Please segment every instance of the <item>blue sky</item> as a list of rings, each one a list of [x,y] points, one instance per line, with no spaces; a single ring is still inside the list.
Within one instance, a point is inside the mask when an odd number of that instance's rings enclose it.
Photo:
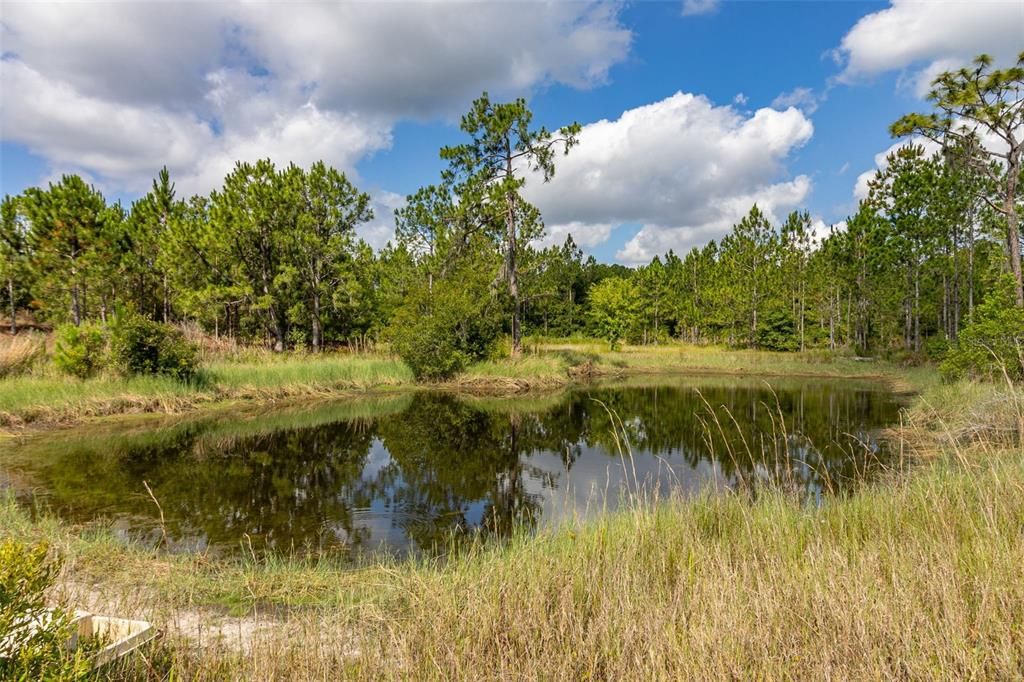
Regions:
[[[112,198],[127,202],[139,196],[159,167],[167,163],[182,192],[209,192],[235,159],[268,156],[279,163],[325,160],[345,170],[375,197],[377,220],[361,233],[377,247],[390,235],[390,213],[403,196],[438,178],[438,147],[458,141],[457,116],[483,88],[500,97],[526,96],[539,123],[553,128],[575,119],[585,133],[548,188],[528,183],[527,196],[543,210],[554,242],[571,233],[602,261],[639,262],[670,248],[680,251],[718,237],[755,200],[778,218],[794,208],[807,208],[822,226],[840,221],[855,209],[857,176],[871,172],[892,142],[886,126],[905,112],[927,108],[922,98],[928,78],[985,50],[1006,61],[1024,47],[1024,2],[691,2],[422,4],[268,6],[99,4],[86,14],[65,4],[4,5],[0,119],[2,190],[12,194],[70,172],[80,172]]]

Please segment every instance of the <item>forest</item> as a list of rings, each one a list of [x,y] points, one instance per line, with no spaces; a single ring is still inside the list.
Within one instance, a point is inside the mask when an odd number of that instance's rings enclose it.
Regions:
[[[277,350],[389,346],[421,377],[444,378],[477,359],[522,352],[522,337],[591,336],[617,344],[661,344],[672,340],[777,351],[840,350],[856,355],[942,359],[966,332],[974,345],[972,365],[992,354],[1019,363],[1022,300],[1020,214],[1024,57],[1017,64],[1001,71],[982,55],[971,68],[944,74],[935,81],[931,113],[906,115],[890,131],[910,141],[890,154],[854,214],[822,235],[807,211],[790,213],[780,224],[756,205],[724,237],[683,254],[669,253],[637,268],[596,262],[568,236],[564,244],[542,248],[543,217],[520,193],[525,183],[550,181],[560,158],[578,144],[578,123],[552,131],[534,126],[526,102],[495,103],[484,93],[461,120],[466,142],[439,150],[447,165],[437,182],[417,190],[395,214],[395,239],[377,253],[356,235],[359,226],[374,219],[370,196],[329,165],[276,167],[271,161],[239,162],[220,187],[206,196],[180,197],[165,167],[146,195],[126,206],[110,202],[77,174],[3,199],[0,266],[12,335],[25,323],[55,327],[66,348],[88,354],[88,338],[99,338],[116,318],[135,317],[165,325],[193,324],[208,334]]]

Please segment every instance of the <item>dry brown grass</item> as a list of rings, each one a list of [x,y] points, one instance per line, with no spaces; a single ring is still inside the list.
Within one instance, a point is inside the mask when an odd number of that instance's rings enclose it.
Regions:
[[[46,339],[45,335],[29,332],[24,332],[13,336],[6,334],[0,335],[0,379],[24,375],[30,373],[34,367],[46,357]]]

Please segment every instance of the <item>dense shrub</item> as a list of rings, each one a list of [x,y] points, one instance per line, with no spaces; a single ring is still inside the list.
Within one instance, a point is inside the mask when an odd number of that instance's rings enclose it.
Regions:
[[[793,352],[799,349],[799,341],[796,331],[796,325],[791,313],[786,310],[774,309],[766,312],[758,322],[757,333],[758,347],[765,350]]]
[[[54,583],[60,563],[49,558],[46,544],[30,547],[13,540],[0,541],[0,680],[70,680],[83,678],[90,669],[83,652],[73,653],[66,648],[71,629],[69,613],[61,609],[48,610],[45,605],[46,590]],[[25,626],[31,622],[38,625],[34,627]]]
[[[608,341],[611,350],[616,350],[620,341],[625,340],[640,326],[639,291],[632,280],[621,277],[609,277],[593,287],[590,293],[590,303],[589,320],[594,331],[599,337]]]
[[[497,308],[486,294],[474,296],[470,287],[448,282],[436,283],[432,291],[423,291],[412,295],[407,303],[397,310],[387,331],[387,337],[393,348],[413,372],[417,379],[436,380],[449,378],[463,369],[470,363],[488,357],[492,351],[501,331],[500,319],[496,314]]]
[[[968,376],[1001,379],[1005,375],[1016,381],[1024,380],[1024,310],[1016,305],[1013,291],[1014,281],[1007,275],[1000,279],[992,293],[975,310],[974,321],[962,331],[956,343],[951,346],[941,366],[942,373],[949,378]]]
[[[113,327],[111,343],[111,359],[121,370],[131,374],[163,375],[185,380],[194,376],[198,368],[198,347],[186,339],[181,331],[172,326],[153,321],[135,314],[120,315]]]
[[[84,323],[78,326],[67,324],[57,328],[54,358],[54,364],[62,372],[84,379],[93,375],[104,366],[105,360],[104,354],[106,342],[103,328],[93,323]]]

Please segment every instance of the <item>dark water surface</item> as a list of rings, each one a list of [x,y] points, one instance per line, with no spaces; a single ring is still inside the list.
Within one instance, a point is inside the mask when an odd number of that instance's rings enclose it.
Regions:
[[[877,431],[898,421],[899,402],[881,386],[832,380],[772,380],[678,377],[673,379],[597,386],[552,396],[512,399],[483,399],[428,392],[201,417],[176,422],[148,419],[39,435],[20,443],[0,445],[0,486],[12,487],[25,504],[40,504],[77,523],[109,518],[118,534],[149,542],[160,540],[159,511],[142,483],[147,482],[163,510],[173,550],[276,550],[301,552],[340,551],[356,556],[381,550],[399,554],[445,546],[453,537],[505,535],[517,525],[533,526],[614,507],[639,486],[663,495],[777,479],[815,496],[843,490],[885,462]],[[614,416],[632,451],[621,457],[610,415]]]

